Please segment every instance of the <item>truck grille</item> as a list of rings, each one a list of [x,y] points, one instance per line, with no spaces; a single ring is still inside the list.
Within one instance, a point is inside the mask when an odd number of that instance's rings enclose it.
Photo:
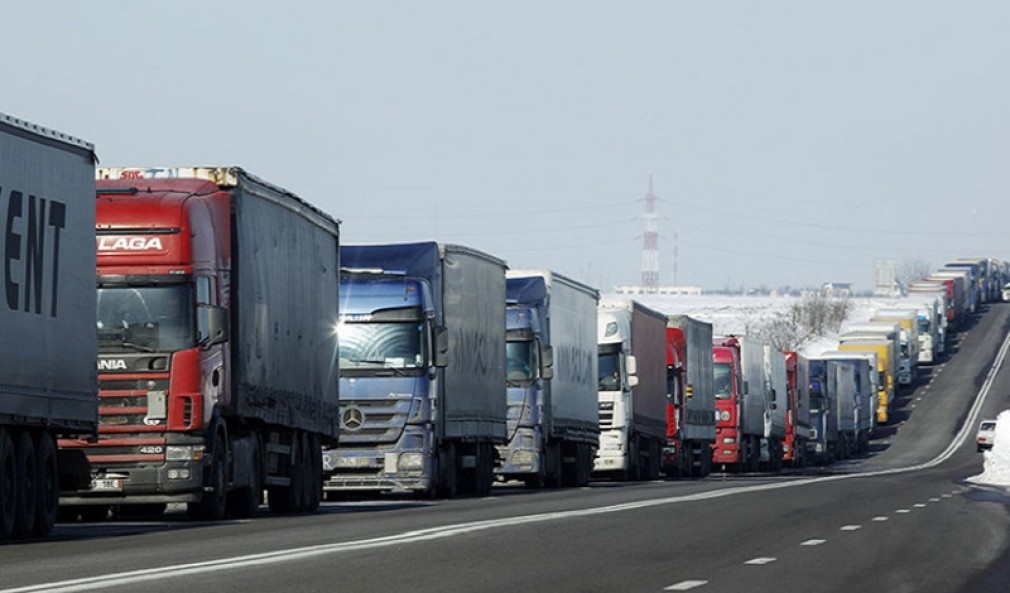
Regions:
[[[92,463],[107,466],[119,463],[159,462],[164,460],[165,440],[165,421],[157,425],[144,424],[148,414],[148,391],[168,391],[169,377],[167,373],[146,375],[133,375],[129,378],[118,377],[99,377],[99,413],[100,425],[98,442],[75,441],[64,444],[83,449]]]
[[[601,431],[608,430],[613,427],[613,412],[612,407],[608,409],[599,409],[599,426]]]
[[[403,431],[411,407],[412,399],[396,399],[394,400],[368,400],[352,401],[341,404],[341,426],[340,445],[361,445],[365,444],[374,445],[396,443]]]

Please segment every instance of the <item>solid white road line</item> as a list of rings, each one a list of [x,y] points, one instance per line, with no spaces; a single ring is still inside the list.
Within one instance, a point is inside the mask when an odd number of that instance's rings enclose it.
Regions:
[[[664,588],[664,591],[687,591],[708,584],[708,581],[704,580],[687,580]]]
[[[745,565],[764,565],[769,564],[775,562],[778,558],[770,557],[758,557],[744,562]]]

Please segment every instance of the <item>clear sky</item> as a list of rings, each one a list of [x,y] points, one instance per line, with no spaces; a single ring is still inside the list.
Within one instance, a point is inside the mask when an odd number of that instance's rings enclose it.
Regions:
[[[468,245],[503,257],[514,267],[549,267],[603,288],[640,281],[643,201],[650,173],[661,198],[661,283],[673,283],[673,236],[678,238],[678,283],[711,287],[815,285],[831,279],[869,288],[874,257],[942,263],[957,256],[982,255],[1010,259],[1007,228],[1010,220],[1010,3],[1002,1],[690,2],[383,2],[129,1],[4,2],[0,42],[0,110],[93,141],[103,165],[237,165],[295,192],[343,220],[344,242],[386,242],[434,239]]]

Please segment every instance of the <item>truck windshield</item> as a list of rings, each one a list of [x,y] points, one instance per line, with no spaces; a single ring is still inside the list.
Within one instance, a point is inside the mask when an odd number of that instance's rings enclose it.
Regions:
[[[97,328],[100,352],[172,352],[192,347],[196,345],[194,320],[195,304],[192,284],[175,284],[143,287],[135,286],[106,286],[97,289]]]
[[[414,322],[367,323],[353,322],[341,324],[338,331],[340,370],[366,369],[390,369],[409,370],[425,367],[424,353],[422,349],[424,323]]]
[[[732,379],[733,377],[731,364],[726,363],[719,363],[713,365],[714,377],[714,386],[716,399],[730,399],[732,396]]]
[[[532,381],[536,375],[536,365],[533,355],[535,350],[533,341],[525,340],[521,341],[508,341],[506,344],[506,378],[508,383],[520,383]]]
[[[613,351],[611,352],[601,352],[598,356],[598,389],[601,391],[619,391],[621,388],[621,383],[620,372],[621,368],[619,351]]]

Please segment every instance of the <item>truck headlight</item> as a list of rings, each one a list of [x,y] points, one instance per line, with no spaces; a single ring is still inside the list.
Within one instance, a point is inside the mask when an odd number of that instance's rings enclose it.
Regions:
[[[199,461],[203,459],[205,448],[203,445],[188,446],[168,445],[165,450],[165,456],[167,461]]]
[[[535,460],[535,452],[527,450],[520,450],[515,452],[514,452],[511,458],[512,463],[516,465],[532,465]]]
[[[724,437],[721,441],[725,444],[734,444],[737,442],[736,441],[735,437]]]
[[[416,471],[423,470],[424,466],[424,458],[422,453],[418,452],[402,453],[398,459],[397,466],[400,471]]]

